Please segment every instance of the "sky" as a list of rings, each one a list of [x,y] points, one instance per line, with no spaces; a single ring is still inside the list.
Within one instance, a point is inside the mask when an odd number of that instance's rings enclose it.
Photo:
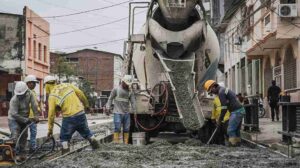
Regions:
[[[128,39],[128,21],[127,17],[129,16],[129,1],[133,2],[136,0],[0,0],[0,12],[4,13],[23,14],[23,6],[27,6],[40,16],[45,18],[50,24],[50,51],[73,52],[85,48],[95,49],[119,54],[123,55],[123,49],[124,39]],[[145,21],[146,15],[146,9],[137,9],[135,17],[135,34],[141,28]],[[94,11],[69,16],[59,17],[47,17],[50,16],[55,16],[71,14],[90,10]],[[70,33],[59,34],[63,32],[68,32],[93,26],[97,26],[97,27],[85,30],[77,31]],[[94,9],[98,9],[100,10],[92,10]],[[104,9],[99,9],[100,8],[106,8]]]

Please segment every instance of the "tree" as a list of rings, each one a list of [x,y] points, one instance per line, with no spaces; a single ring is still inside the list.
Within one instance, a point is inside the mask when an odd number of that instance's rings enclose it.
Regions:
[[[89,102],[90,106],[90,107],[94,107],[95,106],[96,96],[94,96],[94,90],[91,85],[90,82],[83,78],[82,77],[79,81],[79,89],[83,91]]]
[[[68,81],[70,76],[75,75],[75,73],[74,69],[72,65],[68,63],[67,62],[66,58],[60,55],[58,55],[56,61],[55,60],[55,65],[52,66],[50,70],[51,73],[56,74],[58,75],[59,81],[62,77],[66,77],[67,81]]]

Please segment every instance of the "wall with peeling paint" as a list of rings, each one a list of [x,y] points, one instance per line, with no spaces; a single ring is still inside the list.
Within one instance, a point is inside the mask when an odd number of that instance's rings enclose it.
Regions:
[[[24,63],[24,56],[23,52],[24,48],[24,43],[23,41],[24,33],[23,16],[21,15],[8,14],[0,13],[0,66],[1,70],[3,70],[11,74],[18,74],[22,73],[22,68],[21,68]]]

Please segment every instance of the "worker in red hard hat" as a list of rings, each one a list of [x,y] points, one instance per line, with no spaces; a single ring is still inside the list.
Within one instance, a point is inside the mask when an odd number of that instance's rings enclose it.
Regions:
[[[221,104],[221,113],[218,121],[217,124],[220,125],[223,120],[227,110],[230,112],[230,116],[227,131],[227,133],[229,137],[229,145],[232,146],[239,146],[241,141],[240,135],[240,131],[242,122],[242,120],[245,114],[245,110],[243,106],[239,101],[237,98],[235,93],[229,89],[221,86],[216,82],[213,80],[207,80],[204,84],[203,86],[206,91],[213,94],[217,95],[219,97]]]

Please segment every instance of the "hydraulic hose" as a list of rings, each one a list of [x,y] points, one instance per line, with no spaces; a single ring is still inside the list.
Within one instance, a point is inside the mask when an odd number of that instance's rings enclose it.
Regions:
[[[52,152],[53,152],[53,149],[54,151],[56,145],[54,137],[53,136],[51,137],[47,137],[47,139],[32,153],[23,161],[18,161],[15,156],[14,159],[15,164],[20,165],[24,164],[25,163],[35,155],[38,151],[42,149],[42,148],[47,142],[51,141],[52,145],[50,150],[44,154],[39,157],[39,159],[40,159]],[[15,150],[15,151],[19,148],[20,144],[20,140],[24,133],[28,131],[28,128],[32,125],[37,123],[32,123],[28,125],[23,130],[19,136],[16,143]],[[56,122],[54,122],[54,124],[61,128],[61,125]],[[39,120],[39,122],[47,121],[49,120]]]

